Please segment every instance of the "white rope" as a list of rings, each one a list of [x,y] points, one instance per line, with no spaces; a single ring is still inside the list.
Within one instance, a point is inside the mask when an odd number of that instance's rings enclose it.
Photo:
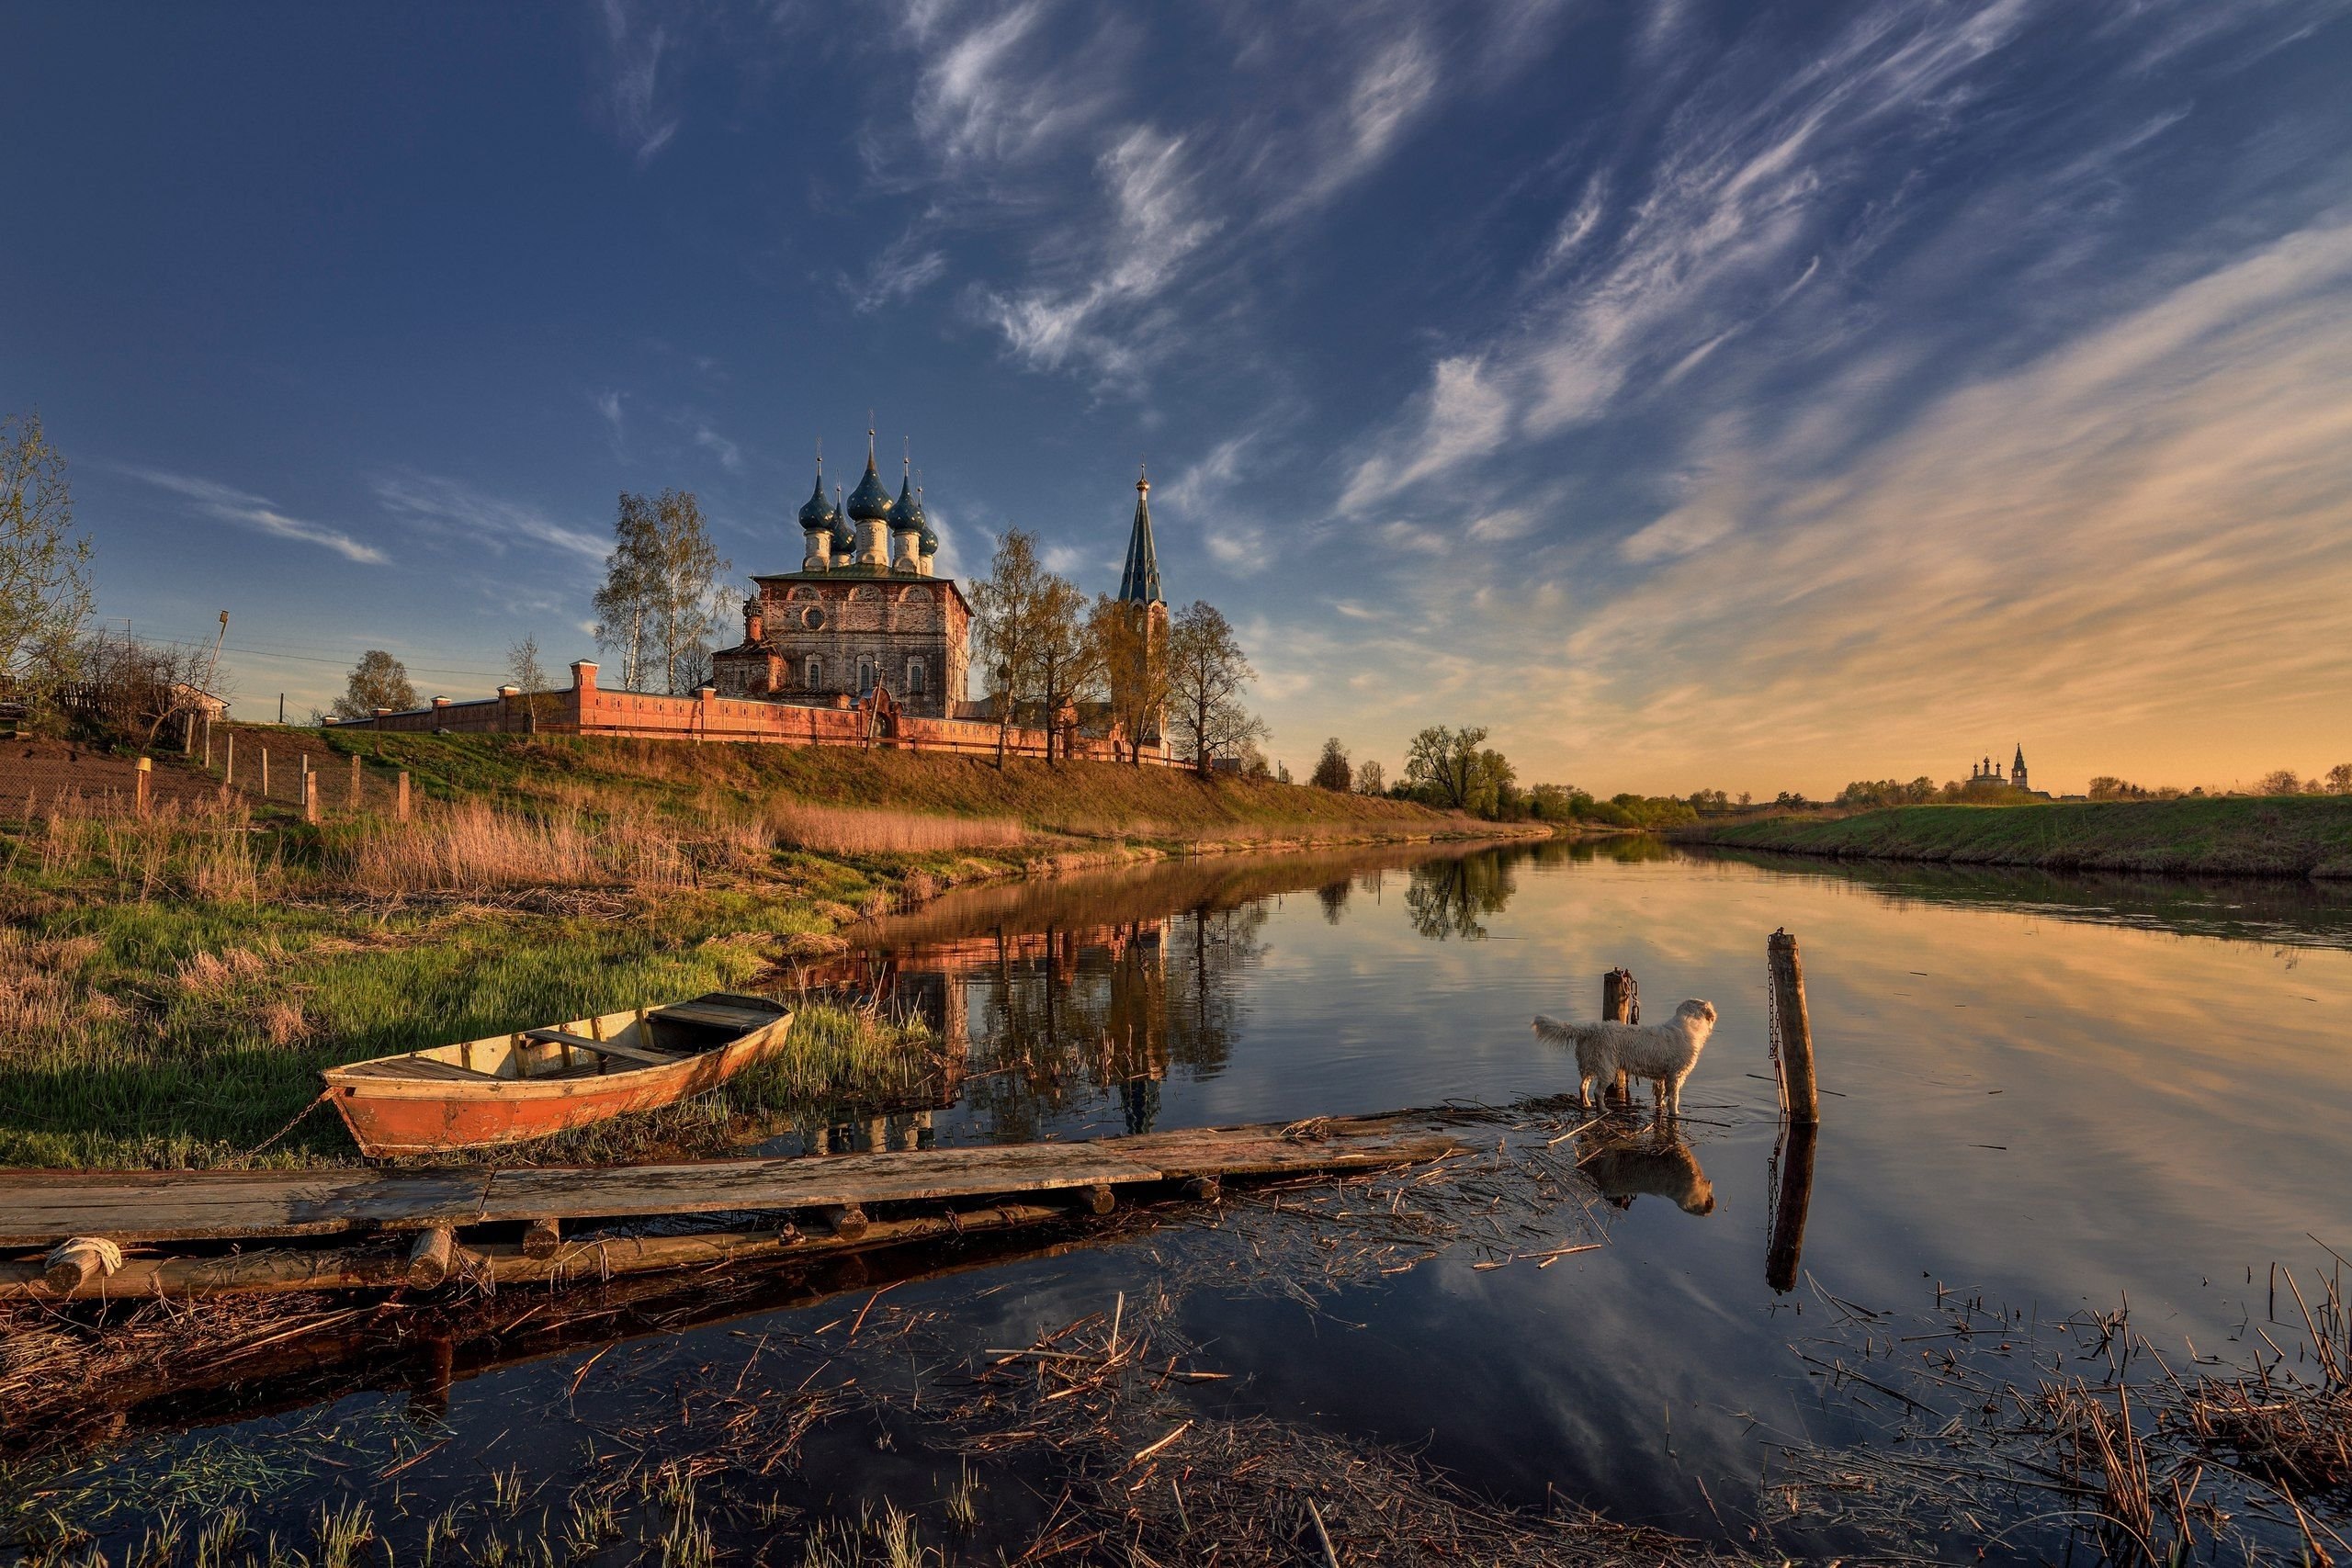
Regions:
[[[75,1251],[88,1250],[96,1253],[101,1276],[111,1276],[124,1267],[124,1255],[119,1244],[106,1237],[73,1237],[61,1244],[47,1256],[44,1263],[51,1267]]]

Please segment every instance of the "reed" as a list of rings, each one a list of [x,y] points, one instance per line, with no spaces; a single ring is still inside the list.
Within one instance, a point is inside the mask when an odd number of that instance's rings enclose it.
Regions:
[[[1019,846],[1029,839],[1029,832],[1018,820],[998,818],[957,818],[894,810],[812,806],[780,799],[769,803],[765,817],[782,843],[822,853],[923,853],[976,848]]]

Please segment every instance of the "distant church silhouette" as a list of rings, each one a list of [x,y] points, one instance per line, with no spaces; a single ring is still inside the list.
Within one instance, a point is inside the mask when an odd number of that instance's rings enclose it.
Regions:
[[[1974,768],[1967,780],[1967,787],[1973,791],[1986,791],[2007,788],[2028,793],[2030,789],[2028,770],[2020,743],[2017,749],[2013,762],[2006,776],[1988,753]]]

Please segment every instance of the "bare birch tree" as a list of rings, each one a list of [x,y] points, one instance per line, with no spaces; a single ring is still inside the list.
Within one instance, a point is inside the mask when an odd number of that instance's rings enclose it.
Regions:
[[[729,564],[716,554],[695,492],[666,490],[656,499],[628,492],[620,494],[613,554],[607,558],[607,578],[595,595],[597,641],[621,658],[621,687],[639,691],[658,678],[664,692],[687,692],[707,668],[707,643],[720,623],[718,599]]]
[[[1206,603],[1196,601],[1176,615],[1169,636],[1171,722],[1177,737],[1201,775],[1210,774],[1218,757],[1238,757],[1268,733],[1265,724],[1243,705],[1240,694],[1256,676],[1225,616]]]
[[[999,728],[997,766],[1003,767],[1015,705],[1032,683],[1040,641],[1042,604],[1047,574],[1037,560],[1034,536],[1013,528],[999,539],[987,576],[972,582],[970,598],[981,651],[979,662],[994,687]]]
[[[88,539],[74,533],[70,488],[63,455],[47,442],[39,416],[27,414],[0,421],[0,679],[58,682],[71,677],[83,625],[92,610]]]

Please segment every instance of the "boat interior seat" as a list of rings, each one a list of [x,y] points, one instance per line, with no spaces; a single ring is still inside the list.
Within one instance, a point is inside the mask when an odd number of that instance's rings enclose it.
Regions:
[[[679,1054],[646,1049],[597,1040],[555,1029],[537,1029],[522,1032],[521,1039],[533,1043],[560,1045],[645,1066],[665,1065],[683,1059]],[[534,1077],[551,1076],[535,1072]]]

